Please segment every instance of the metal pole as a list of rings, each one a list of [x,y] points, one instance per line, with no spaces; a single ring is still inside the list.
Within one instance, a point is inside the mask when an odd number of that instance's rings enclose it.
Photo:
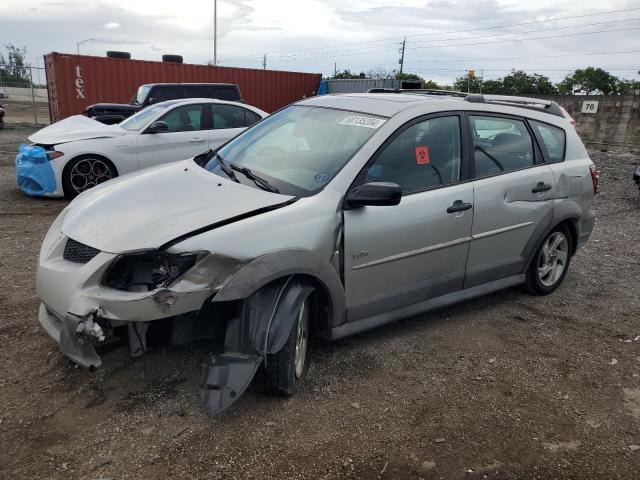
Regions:
[[[267,57],[265,52],[263,59],[263,69],[266,70],[267,61]]]
[[[30,79],[31,92],[32,100],[34,111],[34,121],[37,126],[38,123],[37,114],[37,110],[34,91],[33,86],[33,80],[32,69],[33,68],[29,67]]]
[[[77,55],[80,55],[80,51],[79,46],[80,46],[80,42],[79,41],[75,43],[77,43]]]
[[[405,51],[406,39],[406,37],[405,37],[402,43],[401,52],[400,67],[399,73],[402,74],[403,72],[403,67]]]
[[[217,66],[217,0],[214,0],[214,66]]]

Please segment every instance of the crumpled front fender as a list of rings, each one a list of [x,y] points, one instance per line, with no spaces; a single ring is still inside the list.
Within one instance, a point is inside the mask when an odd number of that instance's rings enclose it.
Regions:
[[[290,276],[275,281],[256,292],[244,302],[238,316],[230,321],[227,327],[225,342],[225,352],[220,355],[212,355],[208,363],[203,364],[201,387],[201,397],[209,414],[214,415],[222,412],[228,408],[239,398],[249,385],[257,370],[268,354],[276,353],[282,349],[288,338],[296,318],[296,313],[314,289],[306,281]]]

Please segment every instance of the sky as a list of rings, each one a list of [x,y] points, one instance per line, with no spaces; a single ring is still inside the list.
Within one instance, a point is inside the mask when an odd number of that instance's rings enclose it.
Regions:
[[[640,68],[640,0],[567,0],[563,2],[556,0],[408,0],[392,2],[379,0],[218,0],[218,65],[261,68],[265,52],[269,69],[314,72],[331,75],[335,68],[354,72],[397,69],[401,42],[406,38],[404,71],[448,85],[471,68],[486,79],[502,77],[513,68],[547,75],[555,82],[563,79],[570,71],[588,66],[601,67],[620,77],[637,79]],[[78,41],[90,39],[79,46],[82,54],[101,56],[108,50],[129,51],[135,59],[160,60],[163,53],[183,55],[185,63],[206,63],[213,59],[213,0],[50,0],[0,0],[0,46],[9,43],[27,48],[27,59],[34,66],[43,66],[42,56],[48,52],[75,53]]]

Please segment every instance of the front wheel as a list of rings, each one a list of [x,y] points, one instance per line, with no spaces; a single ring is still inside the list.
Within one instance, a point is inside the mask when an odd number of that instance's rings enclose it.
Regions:
[[[528,291],[533,294],[540,295],[545,295],[551,293],[561,284],[567,273],[571,258],[571,234],[565,225],[559,225],[549,233],[536,252],[529,268],[526,274],[526,286]]]
[[[296,313],[296,319],[292,327],[285,345],[278,353],[266,355],[264,373],[264,389],[266,394],[278,396],[292,396],[303,382],[308,367],[307,354],[307,349],[309,341],[309,330],[311,318],[310,296],[306,297]]]
[[[81,193],[99,184],[116,177],[117,173],[115,168],[109,160],[103,157],[97,156],[82,156],[72,160],[65,166],[62,176],[62,184],[65,195],[70,198],[74,198]]]

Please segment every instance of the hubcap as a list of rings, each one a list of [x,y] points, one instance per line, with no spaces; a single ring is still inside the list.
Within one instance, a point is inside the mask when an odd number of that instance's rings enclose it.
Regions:
[[[86,190],[112,178],[113,176],[111,171],[106,163],[99,159],[84,159],[74,165],[71,171],[70,178],[72,186],[77,193],[80,193]]]
[[[544,286],[551,287],[560,279],[567,265],[567,261],[569,253],[569,245],[568,240],[564,233],[560,232],[553,232],[544,243],[541,250],[538,263],[538,273],[540,281]]]
[[[308,315],[307,302],[305,299],[299,311],[297,321],[297,329],[294,360],[295,364],[295,374],[296,378],[300,378],[303,372],[305,363],[308,339]]]

